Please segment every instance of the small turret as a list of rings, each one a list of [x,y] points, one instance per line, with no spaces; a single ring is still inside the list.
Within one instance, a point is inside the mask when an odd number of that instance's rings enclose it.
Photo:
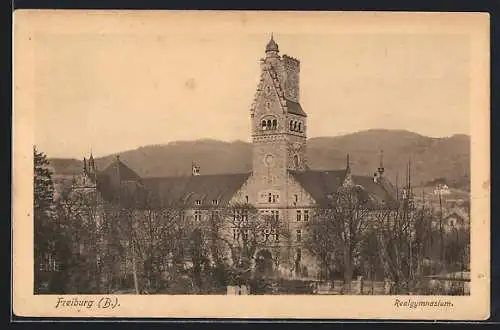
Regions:
[[[90,154],[89,163],[88,161],[89,170],[91,173],[95,173],[96,171],[95,160],[94,160],[92,152]]]
[[[273,52],[273,53],[277,53],[279,52],[279,48],[276,42],[274,41],[273,34],[271,34],[271,38],[267,45],[266,46],[266,53]]]
[[[350,157],[349,154],[347,154],[346,159],[346,166],[343,184],[344,187],[353,186],[354,184],[353,179],[351,173],[350,161]]]
[[[266,47],[265,53],[266,55],[265,63],[269,64],[270,65],[275,68],[280,57],[279,54],[279,48],[277,44],[274,40],[273,36],[271,33],[271,38]]]

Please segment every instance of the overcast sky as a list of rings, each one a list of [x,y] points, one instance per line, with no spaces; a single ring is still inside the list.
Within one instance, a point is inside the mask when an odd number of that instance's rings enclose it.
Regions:
[[[36,144],[51,157],[71,157],[80,158],[92,148],[94,155],[101,156],[150,144],[163,144],[172,141],[208,138],[250,141],[250,123],[249,112],[259,77],[259,63],[272,30],[281,52],[301,60],[300,89],[302,106],[308,114],[308,137],[333,136],[374,128],[403,129],[434,137],[448,136],[459,133],[469,134],[470,44],[466,35],[447,33],[401,33],[394,27],[388,32],[374,32],[368,27],[351,32],[344,24],[342,28],[327,30],[295,32],[271,24],[252,30],[250,23],[220,26],[216,29],[190,22],[193,29],[174,29],[171,21],[148,20],[146,24],[126,24],[122,21],[104,23],[95,17],[88,29],[65,27],[54,33],[41,33],[35,37],[35,78]],[[385,24],[383,19],[376,24]]]

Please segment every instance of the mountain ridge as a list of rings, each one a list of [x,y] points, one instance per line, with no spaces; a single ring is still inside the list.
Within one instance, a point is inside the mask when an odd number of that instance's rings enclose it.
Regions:
[[[398,180],[403,182],[407,165],[411,160],[412,168],[412,180],[417,184],[429,182],[438,178],[460,186],[468,186],[470,174],[470,136],[463,134],[455,134],[449,137],[428,137],[417,133],[401,130],[373,129],[331,137],[315,137],[307,139],[307,157],[310,170],[328,170],[345,168],[347,154],[350,154],[350,163],[354,174],[372,176],[379,164],[382,151],[386,176],[392,181]],[[251,143],[239,140],[229,142],[208,138],[209,139],[174,141],[164,144],[148,145],[97,158],[96,163],[99,169],[105,168],[117,154],[122,160],[142,177],[158,177],[190,175],[192,161],[201,166],[201,174],[243,173],[252,171]],[[83,161],[72,158],[49,158],[56,175],[72,175],[82,171]]]

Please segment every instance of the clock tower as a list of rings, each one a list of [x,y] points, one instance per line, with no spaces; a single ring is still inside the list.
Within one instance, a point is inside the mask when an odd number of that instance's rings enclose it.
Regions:
[[[254,101],[251,109],[253,156],[253,176],[268,189],[280,189],[286,182],[287,170],[302,171],[307,169],[306,154],[306,114],[303,110],[300,103],[300,91],[299,86],[300,62],[296,59],[287,55],[279,56],[279,47],[272,36],[266,47],[264,58],[260,60],[261,74]]]

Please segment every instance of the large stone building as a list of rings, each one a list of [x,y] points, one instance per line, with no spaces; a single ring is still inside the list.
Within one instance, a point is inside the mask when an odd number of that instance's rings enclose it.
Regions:
[[[111,191],[117,191],[108,187],[141,187],[152,193],[160,202],[170,205],[176,201],[188,206],[186,213],[196,221],[203,222],[205,218],[210,216],[209,210],[215,206],[222,207],[236,203],[250,204],[262,215],[269,215],[285,225],[289,232],[289,238],[286,244],[282,241],[270,240],[267,246],[257,253],[269,258],[273,259],[286,248],[288,255],[294,255],[295,262],[279,266],[282,277],[288,274],[295,276],[316,276],[318,269],[315,261],[302,246],[304,226],[311,219],[314,209],[330,198],[342,186],[347,184],[360,186],[370,198],[378,203],[394,201],[395,195],[393,187],[385,178],[383,165],[376,169],[373,176],[352,175],[347,155],[346,168],[327,171],[315,171],[308,167],[306,153],[307,125],[307,115],[300,101],[300,61],[287,55],[281,56],[276,42],[272,37],[265,49],[265,57],[260,60],[261,73],[254,100],[250,112],[253,155],[253,164],[251,173],[212,175],[204,175],[199,167],[193,165],[191,176],[156,178],[142,178],[126,165],[118,158],[102,171],[97,172],[93,157],[85,161],[84,175],[75,181],[74,189],[96,189],[105,197]],[[237,239],[237,233],[233,232],[233,238]]]

